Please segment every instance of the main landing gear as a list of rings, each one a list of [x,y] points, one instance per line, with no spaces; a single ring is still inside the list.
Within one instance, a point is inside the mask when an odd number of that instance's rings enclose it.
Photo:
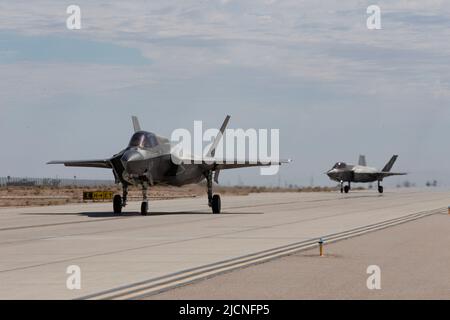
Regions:
[[[212,186],[212,171],[208,171],[206,175],[207,184],[208,204],[212,209],[212,213],[215,214],[219,214],[221,211],[221,199],[219,195],[217,194],[213,195]]]
[[[378,181],[378,191],[381,195],[384,191],[384,190],[383,186],[380,185],[381,181]]]
[[[113,201],[113,207],[114,213],[119,214],[122,212],[122,208],[126,206],[127,202],[128,191],[128,187],[126,184],[123,188],[123,196],[117,195],[114,196]],[[148,198],[147,194],[148,190],[148,185],[147,183],[143,183],[142,187],[143,201],[141,204],[141,214],[143,215],[147,215],[148,213]]]
[[[344,181],[340,181],[340,192],[343,193],[348,193],[351,189],[351,185],[349,181],[348,184],[349,185],[344,186]]]
[[[350,182],[347,183],[349,184],[344,186],[344,181],[340,181],[340,192],[343,193],[347,193],[351,190],[351,186]],[[382,185],[381,186],[381,181],[378,181],[378,191],[381,195],[384,191],[384,189]]]

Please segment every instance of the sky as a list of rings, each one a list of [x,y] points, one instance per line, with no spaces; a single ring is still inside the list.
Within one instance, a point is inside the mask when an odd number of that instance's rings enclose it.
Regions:
[[[85,159],[108,158],[125,147],[132,133],[131,115],[137,115],[144,129],[169,137],[175,128],[192,129],[194,120],[202,120],[207,128],[218,128],[227,114],[231,115],[230,128],[280,129],[280,157],[293,159],[292,163],[282,167],[278,176],[261,176],[258,169],[230,170],[221,174],[221,184],[294,185],[334,185],[324,174],[336,161],[357,162],[359,154],[365,154],[369,165],[382,168],[394,153],[400,156],[393,170],[409,172],[409,176],[387,179],[384,185],[395,185],[407,179],[420,186],[435,178],[441,186],[450,186],[450,125],[450,2],[437,0],[423,1],[416,0],[378,1],[285,0],[81,1],[0,1],[0,145],[2,150],[0,176],[112,178],[109,170],[49,166],[44,163],[56,159]],[[66,29],[67,7],[76,3],[81,9],[81,30]],[[368,6],[374,4],[381,8],[381,30],[369,30],[366,25]]]

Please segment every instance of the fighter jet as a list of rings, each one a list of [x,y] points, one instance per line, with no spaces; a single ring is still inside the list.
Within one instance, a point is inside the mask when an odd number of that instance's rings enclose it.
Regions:
[[[343,162],[336,163],[331,170],[327,171],[326,173],[331,180],[340,182],[340,192],[348,193],[351,188],[351,182],[364,182],[362,183],[378,181],[378,192],[382,194],[384,190],[380,183],[384,180],[383,179],[389,176],[400,175],[406,175],[406,173],[395,173],[390,171],[398,156],[394,155],[380,172],[376,168],[368,167],[366,164],[365,156],[361,155],[359,159],[359,165],[349,165]],[[345,182],[349,183],[344,186]]]
[[[208,204],[214,214],[221,213],[221,200],[219,194],[212,194],[213,179],[217,184],[220,171],[226,169],[261,166],[278,165],[290,162],[290,160],[284,160],[268,163],[259,161],[218,159],[214,157],[218,145],[229,122],[230,116],[226,117],[206,156],[189,156],[189,158],[177,158],[172,151],[172,144],[169,139],[157,135],[151,132],[141,130],[138,118],[133,115],[132,120],[135,132],[132,136],[127,147],[110,158],[94,160],[62,161],[51,161],[46,164],[62,164],[68,167],[88,167],[112,169],[117,184],[121,184],[123,191],[122,195],[115,195],[113,199],[113,209],[115,213],[120,213],[127,204],[128,187],[132,185],[142,187],[143,200],[141,206],[141,215],[148,215],[148,198],[147,194],[149,186],[161,184],[179,186],[194,183],[198,183],[206,179]]]

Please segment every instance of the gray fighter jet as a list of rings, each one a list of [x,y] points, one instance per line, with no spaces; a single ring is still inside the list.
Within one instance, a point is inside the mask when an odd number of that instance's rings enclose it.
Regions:
[[[231,116],[227,116],[208,153],[204,157],[177,158],[173,161],[175,156],[172,152],[172,145],[169,139],[159,136],[153,133],[141,130],[137,117],[133,116],[132,120],[135,132],[131,138],[128,147],[108,159],[71,161],[51,161],[46,164],[63,164],[68,167],[91,167],[112,169],[116,183],[122,184],[123,192],[122,196],[116,194],[113,199],[113,208],[115,213],[120,213],[127,203],[128,187],[132,185],[142,187],[143,199],[141,206],[141,215],[148,215],[148,200],[147,193],[149,186],[161,184],[180,186],[193,183],[199,183],[206,178],[208,200],[208,204],[212,209],[212,213],[221,213],[221,200],[218,194],[213,195],[212,186],[214,172],[214,180],[217,184],[220,171],[226,169],[261,166],[278,165],[289,162],[291,160],[284,160],[268,163],[259,161],[241,160],[220,160],[214,158],[217,147]]]
[[[343,162],[339,162],[334,165],[333,168],[326,173],[330,179],[339,182],[341,187],[340,189],[341,193],[348,193],[351,188],[351,182],[360,182],[364,183],[377,181],[378,185],[378,192],[382,194],[384,190],[380,183],[384,180],[383,179],[389,176],[400,175],[404,175],[407,173],[395,173],[390,171],[398,156],[394,155],[380,172],[376,168],[368,167],[366,164],[365,156],[361,155],[359,159],[359,165],[349,165]],[[344,186],[345,182],[349,183]]]

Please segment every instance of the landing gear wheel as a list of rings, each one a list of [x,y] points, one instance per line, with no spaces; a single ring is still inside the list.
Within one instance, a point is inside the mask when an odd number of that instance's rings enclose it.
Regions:
[[[379,186],[378,189],[378,191],[381,195],[384,191],[384,190],[383,186]]]
[[[343,187],[340,188],[340,193],[343,193],[344,191]]]
[[[211,205],[213,214],[219,214],[221,211],[221,201],[220,196],[216,194],[216,195],[213,196]]]
[[[113,207],[114,213],[121,213],[122,211],[122,197],[119,195],[115,195],[113,199]]]
[[[344,192],[347,193],[349,192],[350,188],[349,186],[344,186]]]
[[[146,216],[148,213],[148,202],[142,202],[141,207],[141,215]]]

